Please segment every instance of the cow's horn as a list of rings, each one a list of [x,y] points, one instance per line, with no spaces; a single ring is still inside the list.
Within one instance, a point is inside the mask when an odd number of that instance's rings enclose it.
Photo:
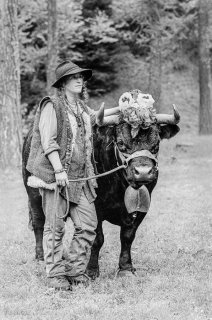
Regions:
[[[118,114],[113,114],[115,115],[111,115],[104,117],[103,124],[101,124],[105,126],[109,125],[107,126],[112,125],[116,125],[120,123],[120,115]]]
[[[104,115],[107,116],[116,115],[120,113],[120,108],[118,107],[112,107],[114,108],[105,109]]]
[[[173,103],[173,115],[163,114],[158,114],[156,115],[157,123],[162,124],[175,124],[179,123],[180,119],[180,115],[178,111],[176,106]]]
[[[96,116],[96,123],[98,126],[102,126],[104,121],[104,101],[101,105],[99,110],[97,111]]]

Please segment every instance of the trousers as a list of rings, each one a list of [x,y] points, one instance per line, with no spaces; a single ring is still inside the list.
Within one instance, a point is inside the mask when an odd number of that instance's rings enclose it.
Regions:
[[[69,245],[66,260],[63,259],[63,238],[65,231],[65,223],[63,219],[56,217],[55,239],[54,256],[54,264],[52,261],[52,219],[54,200],[54,191],[45,189],[39,189],[42,197],[42,205],[45,216],[45,220],[43,240],[44,258],[46,269],[47,277],[53,277],[63,275],[72,276],[72,277],[84,274],[89,261],[91,248],[96,235],[97,219],[95,207],[94,203],[89,203],[86,197],[83,188],[82,190],[79,204],[70,203],[69,215],[73,222],[74,226],[74,233]],[[66,209],[66,201],[60,194],[58,201],[58,209],[57,216],[63,216]]]

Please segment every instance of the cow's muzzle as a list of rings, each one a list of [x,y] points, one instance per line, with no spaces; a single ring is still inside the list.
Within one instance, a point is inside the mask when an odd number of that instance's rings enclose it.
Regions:
[[[155,175],[155,167],[149,166],[135,166],[133,169],[134,180],[137,182],[141,182],[141,183],[145,184],[149,182],[154,179]]]
[[[118,165],[121,162],[126,165],[126,171],[131,170],[131,175],[127,174],[126,178],[131,186],[136,189],[154,180],[157,175],[158,169],[158,162],[157,157],[147,150],[143,150],[137,151],[130,155],[122,152],[119,150],[117,146],[115,148],[115,152]],[[149,164],[141,165],[132,163],[137,160],[137,158],[145,158],[149,159]]]

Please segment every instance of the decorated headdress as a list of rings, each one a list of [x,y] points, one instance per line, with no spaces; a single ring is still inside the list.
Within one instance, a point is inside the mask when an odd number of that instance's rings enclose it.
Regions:
[[[122,94],[119,100],[119,107],[121,112],[123,116],[123,120],[129,124],[130,124],[132,128],[131,132],[132,134],[132,138],[136,136],[138,132],[140,127],[143,129],[147,129],[150,125],[156,121],[156,111],[153,106],[154,102],[155,102],[153,98],[150,94],[143,94],[140,90],[136,89]]]
[[[131,127],[131,133],[133,138],[137,135],[140,128],[145,129],[149,128],[151,124],[155,123],[162,124],[177,124],[180,120],[180,116],[177,108],[173,104],[173,115],[165,114],[156,114],[156,111],[153,105],[155,101],[151,95],[142,93],[140,90],[136,89],[128,92],[123,93],[119,99],[119,106],[114,108],[108,109],[104,111],[104,103],[98,112],[97,119],[97,125],[110,125],[117,124],[121,121],[127,122]]]

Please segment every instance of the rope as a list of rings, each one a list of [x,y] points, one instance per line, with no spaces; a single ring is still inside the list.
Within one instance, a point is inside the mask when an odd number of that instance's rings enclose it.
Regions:
[[[53,208],[53,212],[52,229],[52,263],[54,263],[54,259],[55,243],[55,238],[56,222],[56,218],[63,219],[65,219],[68,215],[70,206],[68,189],[67,186],[65,187],[66,195],[66,205],[67,205],[65,214],[62,216],[58,216],[57,212],[58,212],[59,195],[60,187],[56,185],[55,191],[54,193]]]
[[[59,195],[60,187],[57,185],[56,184],[54,195],[54,203],[53,207],[54,209],[53,213],[52,228],[52,263],[54,263],[54,259],[55,243],[55,238],[56,222],[56,218],[63,219],[65,219],[68,215],[70,206],[68,189],[67,185],[65,188],[66,196],[66,202],[67,206],[66,207],[66,211],[64,215],[62,216],[58,216],[57,212],[58,212]],[[69,182],[84,181],[88,180],[105,176],[110,174],[121,169],[127,168],[126,167],[126,165],[122,165],[118,167],[108,171],[101,174],[96,175],[85,178],[74,179],[70,179]]]
[[[122,165],[120,166],[115,168],[103,173],[99,174],[84,178],[73,179],[69,179],[69,182],[74,182],[85,181],[101,177],[108,175],[112,173],[121,169],[126,169],[127,166],[126,165]]]
[[[65,214],[63,216],[59,216],[57,215],[58,207],[59,192],[60,187],[56,185],[55,189],[54,198],[54,209],[53,213],[52,234],[52,261],[54,264],[55,239],[56,218],[63,219],[65,219],[68,215],[70,206],[69,199],[68,188],[66,185],[65,189],[66,193],[66,201],[67,205]],[[118,152],[122,162],[123,163],[125,162],[127,164],[123,164],[115,168],[106,172],[88,177],[84,178],[73,179],[69,179],[69,182],[74,182],[85,181],[89,180],[94,179],[108,175],[121,169],[126,169],[128,165],[129,160],[130,160],[141,155],[141,152],[137,152],[130,156],[126,160],[126,155],[124,158],[124,154],[120,153],[120,152],[116,145],[115,146],[115,153],[117,161],[117,165],[118,164],[117,153]]]
[[[128,165],[128,162],[134,158],[141,156],[147,156],[153,159],[157,162],[157,160],[154,155],[152,155],[149,151],[148,154],[149,155],[145,154],[148,152],[143,151],[134,152],[132,155],[127,155],[119,151],[118,147],[117,146],[115,142],[115,154],[118,165],[118,154],[121,161],[127,164],[123,164],[113,169],[103,173],[84,178],[73,179],[69,179],[69,182],[74,182],[85,181],[89,180],[94,179],[108,175],[121,169],[126,169]],[[69,199],[68,189],[67,185],[65,188],[66,194],[66,201],[67,205],[65,214],[63,216],[59,216],[57,215],[58,207],[59,192],[60,187],[56,185],[55,189],[54,198],[54,205],[52,229],[52,262],[54,263],[55,238],[56,218],[63,219],[65,219],[68,215],[70,206]]]
[[[55,236],[56,222],[56,218],[57,212],[56,214],[58,207],[59,190],[59,187],[57,186],[56,185],[54,193],[53,208],[54,208],[53,212],[52,229],[52,262],[54,265],[54,259],[55,243]]]

